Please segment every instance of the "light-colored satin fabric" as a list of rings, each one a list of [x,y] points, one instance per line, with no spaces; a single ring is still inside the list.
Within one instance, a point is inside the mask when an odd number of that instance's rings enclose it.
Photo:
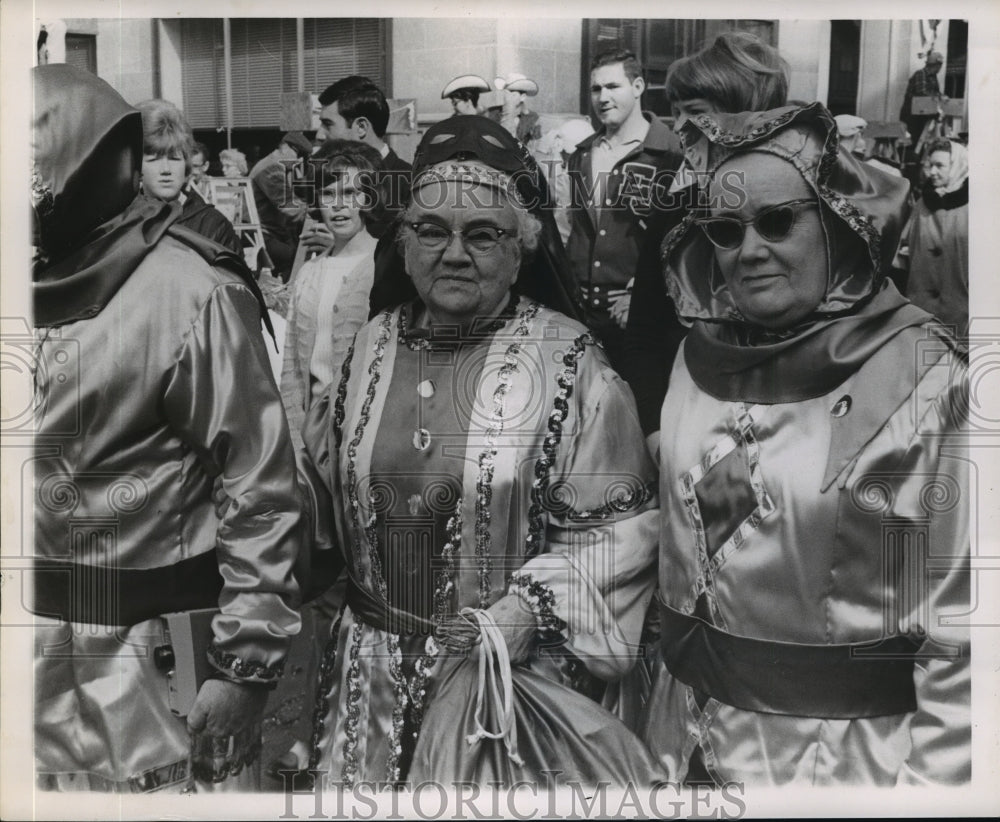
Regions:
[[[47,398],[36,444],[36,554],[47,558],[70,558],[73,539],[89,528],[107,528],[113,535],[101,555],[73,558],[131,569],[156,569],[216,549],[224,584],[213,626],[217,649],[246,661],[272,665],[284,658],[290,635],[298,630],[297,586],[290,572],[300,541],[301,504],[295,484],[294,457],[259,327],[259,308],[253,296],[235,277],[208,267],[195,253],[171,239],[161,241],[96,318],[49,331],[39,345],[41,390]],[[177,754],[179,739],[167,728],[170,717],[157,694],[163,678],[129,655],[134,650],[120,643],[104,661],[72,658],[58,680],[64,699],[80,702],[80,724],[109,735],[98,772],[116,781],[133,775],[128,768],[147,762],[145,751],[158,750],[161,765]],[[74,730],[51,725],[52,738],[38,748],[40,771],[70,768]],[[232,502],[221,521],[210,496],[216,475]],[[94,771],[93,755],[81,749],[79,769]],[[39,703],[39,722],[46,723],[46,708]],[[42,671],[53,662],[39,660]],[[144,626],[130,629],[148,635]]]
[[[964,367],[947,352],[919,383],[915,391],[861,450],[826,492],[821,492],[835,404],[852,393],[852,378],[822,398],[746,409],[737,403],[721,402],[698,390],[679,355],[662,413],[661,459],[662,520],[659,580],[661,594],[671,607],[690,613],[698,596],[699,563],[690,516],[681,496],[680,478],[739,428],[737,418],[745,410],[752,417],[752,438],[759,450],[762,481],[775,507],[741,543],[727,553],[710,575],[720,626],[731,634],[775,641],[818,645],[872,641],[894,631],[920,626],[928,633],[921,652],[932,654],[955,647],[964,658],[919,660],[914,676],[918,711],[897,716],[839,720],[757,714],[710,701],[700,710],[689,687],[675,680],[662,666],[649,704],[647,742],[674,776],[683,779],[694,744],[701,740],[707,767],[720,779],[766,784],[895,783],[901,781],[961,782],[970,776],[969,651],[967,628],[939,624],[939,618],[967,612],[969,576],[960,566],[969,559],[968,465],[962,459],[964,444],[950,415],[964,387]],[[928,551],[942,570],[929,576],[929,589],[921,599],[904,586],[918,569],[909,553],[898,575],[885,583],[884,530],[892,517],[903,517],[911,524],[928,517]],[[887,609],[904,600],[913,602],[885,624]],[[898,350],[899,368],[914,361],[914,350]],[[931,492],[935,483],[942,483],[947,503],[936,502]]]
[[[556,353],[566,351],[584,328],[560,315],[543,309],[531,323],[517,358],[519,366],[504,400],[504,433],[499,437],[489,526],[493,561],[490,604],[506,593],[506,579],[517,566],[554,590],[556,615],[567,622],[568,644],[592,671],[606,678],[620,677],[635,663],[641,624],[652,595],[657,519],[655,496],[639,508],[598,522],[571,522],[547,514],[543,554],[524,562],[531,483],[563,365]],[[593,510],[607,504],[610,486],[619,480],[650,482],[655,474],[641,434],[632,396],[596,347],[589,346],[581,360],[551,475],[553,484],[564,480],[574,492],[573,506],[576,511]],[[456,579],[458,608],[480,606],[475,544],[475,507],[478,458],[485,445],[485,426],[489,425],[498,368],[519,324],[516,318],[490,341],[486,361],[477,385],[465,453],[462,541]],[[365,644],[358,650],[362,665],[357,780],[385,778],[392,705],[392,685],[382,631],[364,627]],[[345,666],[352,650],[349,609],[342,625],[320,764],[335,783],[342,773],[346,714]],[[335,498],[343,498],[348,446],[354,436],[369,383],[368,370],[381,319],[376,318],[359,333],[351,370],[339,468],[333,480]],[[357,475],[362,483],[367,475],[390,381],[398,377],[416,384],[413,374],[395,375],[399,312],[394,314],[365,433],[357,448]],[[338,535],[365,584],[372,584],[367,545],[360,529],[371,512],[363,499],[358,522],[352,522],[349,506],[336,507]],[[329,401],[313,408],[305,433],[307,447],[320,464],[329,464],[329,423],[317,424],[317,417],[329,419]]]

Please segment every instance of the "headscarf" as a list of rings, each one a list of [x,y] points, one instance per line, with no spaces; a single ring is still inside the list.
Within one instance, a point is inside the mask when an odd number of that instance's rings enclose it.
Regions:
[[[963,186],[967,186],[969,171],[968,153],[967,149],[963,144],[950,140],[947,145],[951,158],[949,173],[944,185],[938,187],[928,186],[938,198],[943,198],[948,195],[959,191]],[[928,156],[936,150],[932,143]]]
[[[725,161],[745,152],[765,152],[792,164],[818,198],[826,243],[828,281],[825,295],[811,315],[791,329],[773,335],[751,325],[741,316],[716,262],[714,248],[694,221],[700,214],[692,211],[664,240],[662,251],[668,290],[682,319],[695,324],[685,344],[685,360],[696,383],[715,397],[756,402],[785,402],[820,396],[842,382],[883,345],[903,329],[928,322],[931,316],[909,304],[885,277],[908,213],[908,182],[877,170],[841,150],[835,120],[820,103],[799,107],[787,107],[765,112],[702,114],[687,120],[682,131],[686,159],[704,186]]]
[[[127,104],[110,85],[90,72],[64,64],[52,64],[32,68],[34,92],[32,198],[36,255],[33,266],[34,323],[38,326],[57,326],[96,316],[167,232],[199,253],[210,264],[225,267],[242,278],[258,298],[268,330],[270,325],[259,289],[242,259],[211,240],[174,225],[181,216],[181,205],[138,196],[143,136],[141,113]]]
[[[459,115],[442,121],[430,127],[419,144],[414,159],[412,178],[417,189],[425,175],[441,174],[451,163],[455,174],[470,173],[475,166],[485,166],[499,173],[494,177],[498,185],[509,186],[513,202],[522,204],[543,224],[537,250],[530,261],[523,262],[517,285],[518,292],[570,317],[579,318],[580,312],[570,296],[573,292],[571,271],[551,210],[552,205],[544,176],[526,147],[497,122],[478,115]],[[416,293],[395,243],[380,245],[380,253],[392,257],[376,261],[376,278],[371,294],[371,315],[413,299]]]

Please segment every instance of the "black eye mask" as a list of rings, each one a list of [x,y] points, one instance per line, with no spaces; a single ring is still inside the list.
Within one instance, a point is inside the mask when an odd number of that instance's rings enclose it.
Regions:
[[[478,160],[482,163],[513,176],[522,200],[528,203],[541,203],[545,184],[537,164],[524,145],[497,122],[477,115],[464,115],[449,118],[430,127],[424,136],[414,158],[414,177],[427,168],[449,160]]]

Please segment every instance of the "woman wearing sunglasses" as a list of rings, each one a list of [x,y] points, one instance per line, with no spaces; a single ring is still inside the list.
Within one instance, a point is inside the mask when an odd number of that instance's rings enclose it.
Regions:
[[[682,133],[689,163],[704,176],[703,209],[690,215],[664,240],[663,253],[668,289],[689,331],[676,360],[662,412],[659,598],[662,664],[647,710],[647,742],[673,775],[680,780],[766,784],[836,784],[957,783],[970,778],[968,630],[950,624],[968,610],[968,465],[962,461],[966,370],[954,341],[937,321],[902,298],[885,275],[905,217],[907,185],[839,151],[835,122],[821,104],[756,113],[700,115],[687,122]]]

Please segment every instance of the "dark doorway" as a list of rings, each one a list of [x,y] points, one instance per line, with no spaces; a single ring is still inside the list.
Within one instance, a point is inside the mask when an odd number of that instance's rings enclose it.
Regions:
[[[856,114],[856,109],[859,74],[861,20],[833,20],[831,24],[831,40],[828,95],[827,106],[833,115],[844,114]]]
[[[945,71],[943,93],[951,98],[964,98],[965,94],[968,47],[968,22],[963,20],[949,20],[947,47],[947,63]]]

